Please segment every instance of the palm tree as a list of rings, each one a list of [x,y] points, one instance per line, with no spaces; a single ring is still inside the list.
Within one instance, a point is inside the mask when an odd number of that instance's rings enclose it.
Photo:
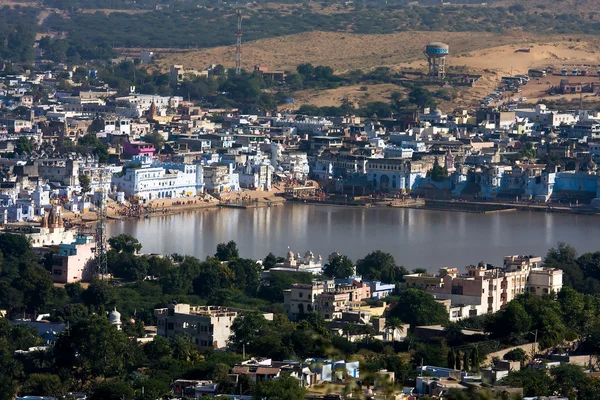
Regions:
[[[395,331],[397,330],[400,332],[404,332],[404,324],[399,318],[395,317],[391,317],[386,320],[385,327],[391,329],[392,331],[392,340],[395,345]]]

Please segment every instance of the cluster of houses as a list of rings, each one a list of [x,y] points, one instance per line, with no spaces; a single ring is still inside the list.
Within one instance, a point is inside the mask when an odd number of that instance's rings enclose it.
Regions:
[[[600,154],[600,113],[587,110],[557,112],[540,103],[531,109],[516,108],[509,111],[485,107],[446,114],[437,108],[402,112],[387,118],[375,116],[366,119],[354,116],[326,117],[258,112],[244,115],[236,110],[205,109],[180,97],[138,94],[133,87],[128,95],[120,96],[110,87],[82,88],[65,91],[58,90],[53,72],[42,74],[17,75],[6,78],[1,90],[0,102],[3,112],[0,117],[0,215],[5,222],[19,222],[40,218],[40,209],[57,198],[66,209],[77,212],[93,208],[94,200],[82,195],[79,177],[83,174],[91,177],[91,192],[109,193],[114,199],[144,201],[195,196],[204,193],[215,195],[242,189],[270,190],[280,182],[288,184],[315,179],[329,192],[357,197],[379,193],[439,193],[445,197],[549,202],[569,199],[571,203],[583,204],[596,203],[600,197],[596,163]],[[75,144],[86,135],[93,135],[108,151],[101,164],[97,155],[77,153],[77,147],[65,150],[65,141]],[[171,68],[172,78],[178,82],[191,74],[195,76],[207,71],[189,71],[179,64]],[[35,100],[32,94],[33,85],[42,85],[50,94],[46,101]],[[18,148],[23,136],[34,144],[32,151],[24,152]],[[444,176],[430,174],[435,166],[443,167]]]

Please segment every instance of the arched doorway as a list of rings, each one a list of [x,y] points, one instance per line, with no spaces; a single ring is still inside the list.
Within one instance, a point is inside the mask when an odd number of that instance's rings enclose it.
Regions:
[[[386,191],[384,190],[389,190],[390,182],[389,176],[385,175],[382,175],[380,179],[380,190]]]

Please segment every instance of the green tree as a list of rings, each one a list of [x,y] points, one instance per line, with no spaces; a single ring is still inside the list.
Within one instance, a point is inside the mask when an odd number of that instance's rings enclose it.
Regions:
[[[98,279],[94,279],[82,294],[82,299],[86,305],[90,306],[97,310],[98,310],[102,307],[109,307],[115,304],[116,298],[115,288],[107,282]]]
[[[128,234],[120,234],[109,239],[108,242],[112,249],[119,253],[123,252],[128,253],[136,253],[141,250],[142,246],[137,239],[132,236]]]
[[[118,380],[116,381],[107,381],[101,382],[95,385],[92,391],[90,398],[92,400],[133,400],[134,396],[134,391],[132,387],[128,383]]]
[[[21,136],[17,141],[15,147],[15,152],[20,155],[30,155],[33,151],[33,145],[29,139],[29,138],[25,136]]]
[[[15,282],[15,287],[19,289],[23,295],[23,301],[28,311],[42,311],[46,305],[50,300],[51,293],[53,285],[52,280],[48,272],[40,266],[31,266],[27,268]]]
[[[242,291],[247,295],[251,297],[255,297],[260,285],[260,279],[261,267],[256,261],[249,259],[236,258],[229,261],[227,266],[234,276],[234,283],[235,287]]]
[[[448,178],[448,172],[446,168],[441,166],[437,163],[435,163],[429,175],[434,182],[439,182],[443,181]]]
[[[454,350],[450,349],[452,350],[448,351],[448,365],[447,363],[448,368],[453,369],[455,369],[456,365],[456,358]]]
[[[412,327],[424,325],[443,324],[447,323],[448,319],[448,314],[445,307],[439,303],[428,293],[421,290],[411,288],[400,292],[398,296],[398,301],[396,305],[391,311],[391,316],[400,318],[404,322],[410,324]]]
[[[64,395],[68,389],[68,385],[61,381],[60,377],[57,375],[45,373],[33,373],[27,377],[23,384],[22,390],[23,394],[33,396],[42,394],[46,396],[54,397],[58,398]]]
[[[356,266],[356,270],[357,274],[362,276],[363,279],[368,280],[382,281],[388,283],[403,282],[403,276],[409,272],[403,267],[397,266],[393,257],[391,254],[378,250],[368,254],[365,258],[358,260]]]
[[[533,142],[527,142],[519,151],[519,156],[521,160],[535,160],[536,158],[536,150]]]
[[[131,344],[126,335],[110,324],[106,316],[93,314],[86,320],[80,321],[72,325],[59,336],[53,350],[57,366],[71,372],[71,374],[83,384],[85,384],[98,377],[111,377],[123,373],[131,361]]]
[[[81,188],[82,193],[85,194],[91,191],[91,181],[89,176],[85,174],[80,174],[78,178]]]
[[[435,106],[435,102],[433,96],[428,90],[421,87],[414,87],[409,93],[409,102],[412,104],[417,106],[418,108],[431,107]]]
[[[215,255],[219,260],[223,261],[227,261],[231,259],[239,257],[239,251],[237,245],[234,241],[230,241],[227,243],[221,243],[217,245],[217,250]]]
[[[271,400],[304,400],[306,393],[306,389],[300,386],[299,381],[288,374],[282,374],[278,379],[262,382],[258,384],[254,398],[256,400],[268,399]]]
[[[166,141],[161,133],[157,132],[158,131],[153,131],[145,136],[144,139],[145,142],[153,144],[159,155],[161,151],[162,151],[165,145]]]
[[[233,289],[236,277],[233,271],[226,265],[225,265],[215,257],[211,257],[199,265],[199,271],[193,282],[193,287],[194,293],[201,297],[206,298],[211,296],[222,289]],[[249,263],[237,263],[236,270],[238,268],[239,282],[243,284],[245,289],[251,290],[254,280],[252,277],[248,277],[248,282],[245,281],[246,277],[244,269]],[[245,286],[247,283],[248,287]]]
[[[343,255],[336,255],[325,265],[324,274],[330,277],[335,278],[347,278],[354,275],[354,266],[352,261],[347,256]]]
[[[506,353],[503,358],[506,360],[511,361],[519,361],[522,365],[528,358],[527,353],[522,349],[520,348],[516,348]]]
[[[470,370],[470,357],[468,349],[465,349],[463,353],[463,358],[462,363],[463,369],[464,371],[469,372]]]
[[[550,374],[554,380],[554,386],[561,395],[573,399],[577,398],[577,387],[588,378],[581,366],[570,364],[562,364],[562,365],[555,367],[550,370]]]
[[[475,346],[472,351],[471,353],[471,357],[470,364],[472,372],[479,372],[480,365],[481,361],[479,354],[479,351],[477,346]]]
[[[524,396],[548,396],[552,394],[553,382],[549,375],[542,369],[528,368],[518,371],[511,371],[508,376],[497,382],[497,385],[504,386],[503,385],[523,388],[523,392]]]
[[[263,261],[263,265],[262,263],[264,269],[267,270],[273,267],[277,264],[278,260],[276,256],[272,253],[269,253],[265,258]]]

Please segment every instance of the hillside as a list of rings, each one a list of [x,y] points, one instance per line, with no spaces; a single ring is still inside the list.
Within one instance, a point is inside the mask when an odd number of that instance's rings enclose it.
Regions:
[[[243,43],[242,63],[244,68],[250,69],[256,64],[263,65],[275,70],[290,70],[302,63],[311,63],[317,65],[329,65],[337,71],[345,71],[355,69],[366,69],[378,66],[396,66],[400,64],[422,59],[425,45],[431,41],[444,41],[450,45],[451,53],[455,56],[464,55],[474,50],[485,49],[510,44],[526,44],[548,39],[548,36],[514,32],[501,35],[489,33],[455,32],[404,32],[391,34],[369,35],[329,32],[311,32],[274,38]],[[222,64],[227,67],[234,67],[235,46],[223,46],[183,53],[161,53],[161,58],[158,62],[159,67],[165,70],[172,64],[183,64],[187,67],[203,68],[210,64]],[[556,36],[560,41],[566,36]]]

